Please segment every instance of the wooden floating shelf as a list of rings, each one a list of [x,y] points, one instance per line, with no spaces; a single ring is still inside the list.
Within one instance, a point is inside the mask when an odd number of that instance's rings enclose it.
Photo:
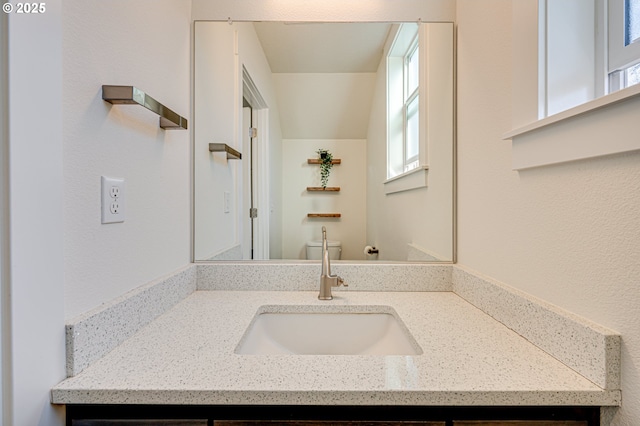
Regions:
[[[326,188],[320,187],[307,187],[307,191],[311,191],[316,192],[314,191],[323,192],[338,192],[340,191],[340,187],[324,187]]]
[[[322,162],[321,160],[316,158],[317,159],[308,159],[307,162],[309,164],[322,164]],[[334,159],[330,162],[335,165],[337,164],[341,164],[341,159]]]
[[[307,216],[309,218],[340,218],[342,214],[338,213],[308,213]]]

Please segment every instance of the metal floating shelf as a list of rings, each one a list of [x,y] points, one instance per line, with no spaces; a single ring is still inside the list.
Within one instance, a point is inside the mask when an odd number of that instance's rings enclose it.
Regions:
[[[222,143],[209,143],[209,152],[226,152],[227,159],[242,159],[242,154],[226,144]]]
[[[307,216],[309,218],[340,218],[342,214],[338,213],[308,213]]]
[[[167,130],[178,129],[187,129],[187,119],[179,115],[139,89],[133,86],[102,85],[102,99],[105,101],[115,105],[122,104],[140,105],[159,115],[159,126],[163,129]]]

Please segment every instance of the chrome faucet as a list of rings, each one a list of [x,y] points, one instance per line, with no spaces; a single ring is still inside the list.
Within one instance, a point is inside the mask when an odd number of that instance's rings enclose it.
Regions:
[[[320,281],[320,289],[318,299],[323,300],[329,300],[333,299],[331,288],[341,286],[339,285],[347,286],[342,278],[336,275],[331,275],[331,271],[328,244],[326,234],[326,229],[323,225],[322,230],[322,267]]]

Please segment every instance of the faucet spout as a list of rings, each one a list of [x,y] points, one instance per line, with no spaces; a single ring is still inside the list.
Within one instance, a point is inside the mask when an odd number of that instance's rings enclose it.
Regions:
[[[341,277],[331,274],[330,258],[329,255],[328,244],[326,234],[326,227],[322,226],[322,262],[321,266],[320,289],[318,299],[323,300],[332,300],[333,298],[331,288],[341,286],[339,285],[348,286]]]
[[[327,239],[326,234],[326,228],[324,225],[322,228],[322,266],[321,275],[331,276],[331,271]]]

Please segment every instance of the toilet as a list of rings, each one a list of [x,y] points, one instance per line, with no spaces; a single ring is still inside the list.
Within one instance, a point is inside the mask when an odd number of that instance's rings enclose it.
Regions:
[[[322,241],[319,240],[315,241],[308,241],[306,245],[306,258],[310,260],[320,260],[322,257]],[[327,240],[328,246],[329,256],[330,260],[339,260],[341,257],[341,241],[333,241]]]

